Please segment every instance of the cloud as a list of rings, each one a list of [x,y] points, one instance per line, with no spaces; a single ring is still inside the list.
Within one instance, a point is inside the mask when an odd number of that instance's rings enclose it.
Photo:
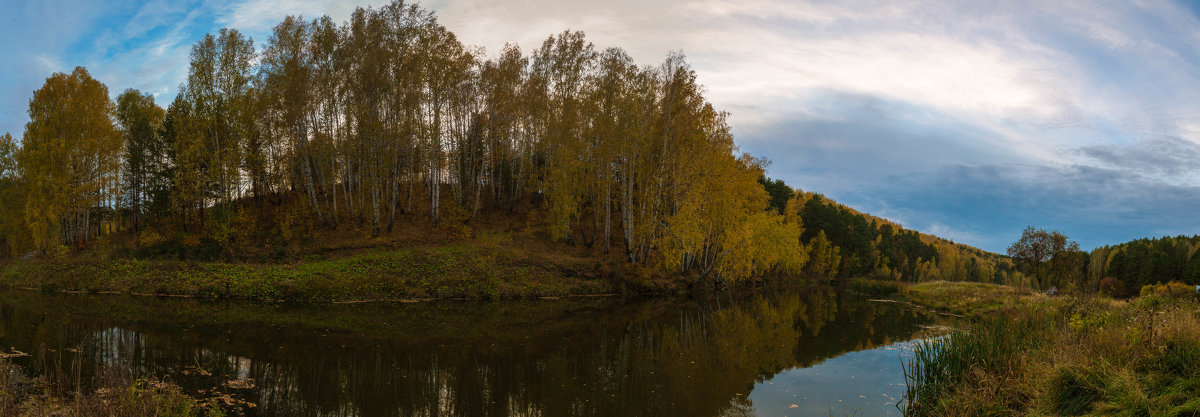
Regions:
[[[877,186],[859,191],[847,197],[852,200],[862,197],[864,210],[885,200],[884,210],[905,218],[907,226],[934,233],[938,230],[965,230],[956,240],[1000,252],[1019,235],[1022,228],[1029,225],[1061,230],[1086,248],[1150,236],[1200,233],[1200,221],[1192,213],[1200,201],[1200,186],[1168,184],[1115,169],[1083,165],[1059,166],[990,165],[950,166],[926,173],[896,176],[892,181],[910,185],[902,187]]]
[[[1109,167],[1123,171],[1159,178],[1166,182],[1172,182],[1182,179],[1194,184],[1196,179],[1195,173],[1200,172],[1200,144],[1174,137],[1159,137],[1143,140],[1132,145],[1122,146],[1098,145],[1081,147],[1077,151],[1079,155],[1092,160],[1099,165]]]

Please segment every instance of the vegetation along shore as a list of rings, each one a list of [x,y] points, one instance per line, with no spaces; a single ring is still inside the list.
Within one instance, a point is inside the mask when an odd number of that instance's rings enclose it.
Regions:
[[[1049,296],[1027,289],[987,284],[935,282],[914,285],[904,290],[904,297],[917,303],[969,317],[944,337],[929,339],[918,344],[913,358],[906,361],[907,401],[906,416],[1051,415],[1200,416],[1200,304],[1195,287],[1178,283],[1147,285],[1137,297],[1127,300],[1098,295]]]

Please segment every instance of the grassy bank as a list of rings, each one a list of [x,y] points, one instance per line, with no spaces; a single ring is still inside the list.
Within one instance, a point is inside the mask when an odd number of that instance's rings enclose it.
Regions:
[[[631,288],[644,289],[652,285],[626,280],[614,282],[604,264],[598,259],[520,249],[501,241],[464,241],[397,248],[376,247],[349,254],[329,255],[314,254],[286,262],[267,263],[245,262],[211,262],[91,258],[85,257],[49,260],[14,260],[0,267],[0,285],[56,291],[108,292],[260,300],[348,300],[454,298],[507,298],[611,293]]]
[[[1095,297],[1050,297],[1015,288],[983,284],[927,283],[907,287],[903,295],[915,303],[970,316],[950,335],[919,344],[914,359],[906,364],[908,406],[907,416],[1059,415],[1200,416],[1200,307],[1193,292],[1172,294],[1152,291],[1129,302]]]

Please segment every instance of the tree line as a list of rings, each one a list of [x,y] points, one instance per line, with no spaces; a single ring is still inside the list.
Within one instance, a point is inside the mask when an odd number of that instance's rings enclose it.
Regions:
[[[1119,297],[1137,295],[1142,287],[1153,284],[1179,282],[1191,285],[1200,285],[1200,256],[1195,255],[1200,248],[1200,236],[1182,236],[1139,239],[1120,244],[1100,246],[1089,252],[1080,250],[1078,243],[1071,241],[1061,232],[1029,227],[1024,230],[1021,238],[1008,249],[1008,253],[1033,280],[1035,286],[1087,292],[1100,292]]]
[[[310,220],[317,227],[355,227],[374,237],[392,230],[398,221],[420,219],[436,227],[446,220],[469,222],[483,211],[544,216],[552,239],[622,253],[628,262],[705,277],[716,274],[733,280],[768,271],[795,271],[808,260],[800,220],[769,209],[767,192],[758,183],[765,161],[737,153],[725,113],[711,106],[684,56],[674,53],[658,66],[639,66],[620,48],[597,49],[581,32],[567,31],[550,37],[529,55],[511,43],[492,57],[462,43],[426,9],[397,1],[377,9],[357,9],[346,22],[288,17],[277,25],[261,50],[243,33],[230,28],[202,37],[191,49],[188,75],[168,109],[159,108],[151,95],[130,88],[111,101],[107,87],[82,68],[52,75],[30,100],[28,125],[19,144],[9,134],[0,139],[0,235],[10,254],[64,254],[122,231],[192,245],[209,241],[229,253],[244,243],[248,219],[273,207],[293,207],[269,220],[285,239],[287,228]]]
[[[921,282],[938,280],[987,282],[1015,285],[1031,285],[1029,278],[1008,258],[905,228],[887,220],[859,212],[820,194],[791,188],[780,180],[761,177],[760,182],[770,195],[770,206],[778,212],[803,220],[801,239],[809,250],[809,261],[800,268],[809,276],[848,278],[866,277],[874,279],[913,282]]]
[[[202,258],[229,256],[264,239],[280,244],[307,236],[310,228],[356,229],[371,237],[391,233],[398,222],[467,223],[493,213],[545,222],[550,239],[619,254],[628,263],[701,278],[713,276],[734,280],[770,272],[912,281],[944,279],[1027,284],[1029,279],[1008,259],[909,230],[763,176],[766,161],[737,152],[725,113],[712,107],[683,55],[674,52],[657,66],[639,66],[620,48],[597,49],[581,32],[566,31],[549,37],[528,55],[511,43],[493,56],[461,43],[430,11],[398,1],[377,9],[358,8],[346,22],[286,17],[261,48],[234,28],[201,37],[192,47],[187,78],[166,110],[147,93],[129,88],[110,101],[107,87],[82,68],[51,75],[29,101],[30,120],[19,143],[10,134],[0,138],[0,240],[10,256],[38,253],[57,257],[123,232],[134,236],[143,254]]]

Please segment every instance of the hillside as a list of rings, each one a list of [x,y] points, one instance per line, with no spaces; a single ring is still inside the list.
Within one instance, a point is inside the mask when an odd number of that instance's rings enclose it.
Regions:
[[[640,66],[619,47],[597,48],[581,32],[563,31],[528,54],[511,45],[493,57],[462,43],[427,10],[397,1],[377,9],[360,9],[348,22],[286,17],[261,47],[237,29],[225,28],[193,43],[187,78],[166,110],[148,93],[129,88],[112,101],[108,87],[84,68],[51,74],[28,102],[30,119],[20,139],[0,135],[0,251],[14,258],[0,272],[10,284],[72,290],[311,299],[558,295],[758,279],[765,276],[866,277],[898,281],[963,280],[1021,283],[1003,258],[929,237],[764,178],[765,160],[737,152],[727,114],[710,104],[694,70],[680,53],[669,54],[659,66]],[[330,288],[359,269],[378,279],[353,290]],[[389,269],[358,268],[363,252],[373,252]],[[554,277],[610,280],[554,285]],[[505,278],[527,275],[544,284],[527,286]],[[502,280],[480,285],[498,274]]]
[[[771,195],[771,204],[778,212],[801,218],[803,228],[802,239],[810,249],[810,262],[804,269],[811,275],[831,275],[839,277],[863,277],[910,282],[919,282],[935,280],[991,282],[1027,286],[1026,277],[1016,269],[1008,257],[992,253],[936,236],[907,229],[895,222],[858,211],[817,193],[793,190],[780,180],[773,180],[763,177],[760,181]]]

